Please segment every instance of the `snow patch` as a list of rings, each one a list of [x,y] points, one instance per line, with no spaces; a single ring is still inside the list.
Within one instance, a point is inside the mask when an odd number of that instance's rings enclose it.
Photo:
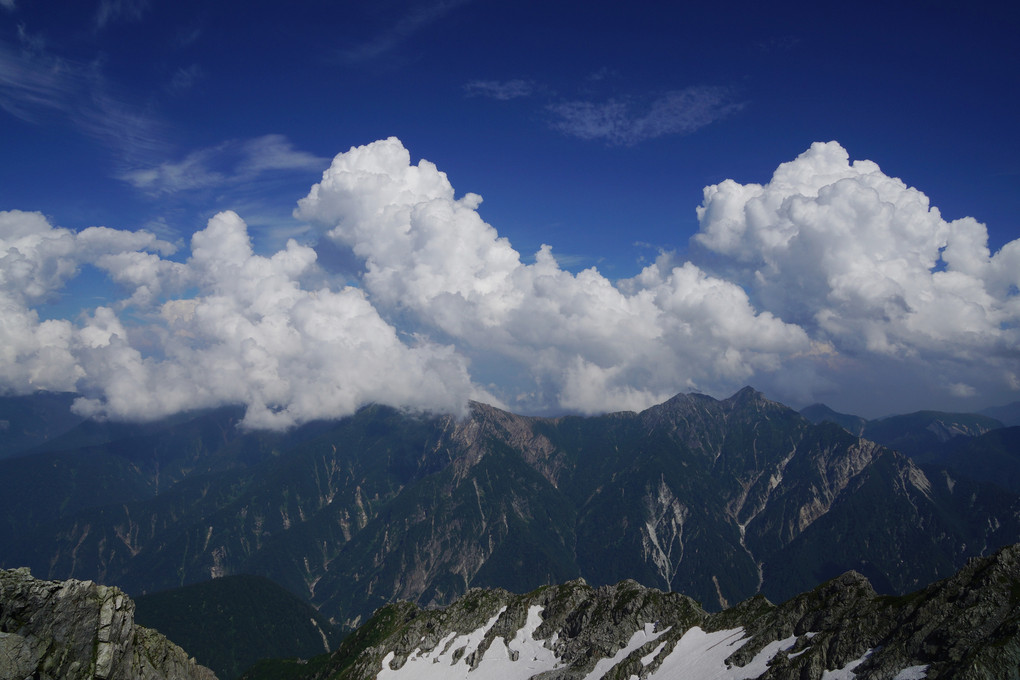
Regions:
[[[389,666],[395,655],[392,651],[384,657],[380,673],[375,677],[379,680],[412,678],[416,680],[453,680],[458,678],[466,680],[471,669],[465,659],[474,652],[489,630],[506,610],[504,606],[481,627],[470,633],[463,635],[452,633],[446,636],[431,650],[424,652],[419,648],[412,653],[401,668],[393,669]],[[465,650],[455,662],[454,655],[460,649]]]
[[[543,642],[534,638],[534,633],[542,622],[541,614],[543,610],[542,606],[534,605],[529,608],[527,622],[517,633],[508,646],[502,638],[495,638],[475,670],[477,678],[489,677],[504,680],[525,680],[543,672],[558,668],[560,663],[553,651],[545,647]]]
[[[646,623],[642,629],[635,632],[625,646],[616,652],[613,657],[599,660],[593,670],[586,676],[584,680],[599,680],[617,664],[643,645],[655,640],[666,632],[669,628],[654,633],[654,624]],[[642,664],[647,665],[658,651],[642,659]]]
[[[906,668],[902,670],[895,676],[894,680],[924,680],[927,676],[928,665],[918,665]]]
[[[868,649],[861,658],[851,661],[841,669],[829,671],[829,670],[824,671],[821,680],[855,680],[856,676],[852,670],[865,662],[872,653],[874,649]]]
[[[649,665],[653,659],[655,659],[665,646],[666,642],[664,640],[649,654],[641,658],[641,664],[645,666]]]
[[[769,662],[780,652],[792,648],[797,640],[796,636],[770,643],[763,648],[746,666],[738,667],[728,665],[725,660],[749,641],[750,637],[745,637],[743,628],[725,630],[706,633],[699,627],[693,627],[686,632],[660,666],[649,678],[656,680],[664,680],[680,678],[696,678],[700,680],[748,680],[759,677],[767,671]]]

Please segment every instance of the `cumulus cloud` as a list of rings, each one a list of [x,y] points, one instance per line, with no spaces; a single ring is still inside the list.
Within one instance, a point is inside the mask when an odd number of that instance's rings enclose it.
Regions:
[[[691,263],[664,272],[650,267],[625,292],[592,268],[575,275],[560,268],[548,245],[537,253],[533,264],[523,264],[519,253],[478,215],[481,198],[471,192],[457,199],[447,176],[426,160],[413,165],[408,151],[394,137],[338,155],[319,183],[299,202],[298,217],[327,226],[329,236],[365,260],[364,288],[383,313],[411,315],[425,332],[441,332],[477,362],[512,362],[522,367],[542,394],[543,405],[589,412],[649,405],[681,390],[740,384],[756,372],[776,369],[783,355],[810,350],[810,339],[800,330],[769,314],[757,314],[740,287],[707,275]]]
[[[781,400],[806,402],[832,393],[855,394],[859,404],[939,393],[962,401],[1020,390],[1020,240],[990,253],[984,227],[970,218],[946,222],[925,196],[866,161],[853,162],[837,143],[818,144],[778,169],[766,185],[722,182],[706,188],[691,262],[665,252],[630,280],[612,282],[593,267],[574,274],[562,268],[548,244],[526,259],[479,214],[480,196],[456,193],[447,176],[427,160],[416,162],[394,137],[341,152],[298,205],[296,216],[317,226],[325,240],[357,259],[356,287],[330,277],[312,248],[293,240],[271,255],[256,255],[244,219],[232,212],[219,213],[194,235],[185,254],[149,232],[90,227],[77,232],[53,226],[40,213],[0,212],[0,390],[19,393],[42,389],[78,391],[77,412],[110,418],[149,419],[196,407],[241,403],[247,426],[281,428],[318,418],[339,417],[371,401],[415,409],[462,412],[471,397],[524,411],[569,410],[586,413],[643,408],[686,390],[723,396],[750,382]],[[104,271],[124,294],[74,320],[41,318],[36,309],[68,286],[85,265]],[[304,166],[309,160],[280,138],[262,138],[239,149],[251,169]]]
[[[681,90],[668,92],[641,106],[630,100],[612,99],[603,102],[581,101],[565,101],[547,107],[554,117],[550,125],[560,132],[587,140],[601,140],[613,145],[628,146],[667,135],[688,134],[726,117],[739,110],[743,105],[733,101],[728,89],[716,87],[691,87]]]
[[[125,232],[93,227],[79,233],[53,228],[41,214],[18,211],[1,211],[0,217],[0,339],[0,390],[21,393],[38,389],[73,391],[85,372],[75,353],[77,339],[74,328],[68,320],[41,320],[34,307],[46,301],[64,287],[79,271],[82,264],[90,261],[98,264],[126,253],[140,257],[143,249],[154,249],[169,253],[173,247],[144,232]]]
[[[245,223],[234,213],[220,213],[192,238],[191,255],[183,264],[159,257],[171,249],[150,234],[93,227],[77,233],[51,227],[39,213],[0,213],[0,273],[0,304],[3,308],[1,380],[7,391],[76,390],[84,394],[74,405],[80,414],[128,419],[149,419],[188,409],[231,403],[246,405],[245,424],[254,427],[282,428],[312,419],[347,415],[365,403],[375,402],[460,413],[471,396],[489,396],[472,390],[464,360],[450,348],[413,338],[405,340],[379,316],[358,288],[305,289],[300,280],[315,264],[315,251],[293,241],[269,258],[253,254]],[[40,320],[28,304],[61,287],[85,262],[101,267],[133,293],[119,307],[134,306],[133,313],[148,320],[141,328],[127,325],[113,306],[99,306],[80,323]],[[143,352],[137,339],[144,333],[157,347]],[[184,288],[198,288],[198,296],[181,297]]]
[[[987,245],[987,229],[971,217],[946,222],[923,193],[886,174],[872,161],[853,161],[839,143],[815,144],[795,160],[780,165],[767,185],[741,184],[730,180],[706,188],[698,214],[701,229],[693,241],[714,254],[717,265],[751,294],[757,305],[803,327],[810,335],[867,367],[868,356],[886,356],[922,372],[939,373],[942,389],[958,397],[976,394],[971,382],[978,379],[986,389],[1000,389],[1016,382],[1020,352],[1020,296],[1020,240],[1010,242],[993,255]]]

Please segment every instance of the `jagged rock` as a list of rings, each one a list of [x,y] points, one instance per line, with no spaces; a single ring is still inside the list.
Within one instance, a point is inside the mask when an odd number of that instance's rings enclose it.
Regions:
[[[684,595],[657,591],[629,581],[596,589],[579,580],[517,596],[501,590],[475,589],[445,609],[422,610],[406,602],[385,607],[343,643],[328,664],[302,676],[306,680],[337,680],[461,678],[468,680],[526,679],[559,680],[702,678],[788,679],[855,678],[859,680],[980,679],[1020,679],[1020,548],[1017,544],[990,557],[971,560],[957,575],[909,595],[896,597],[878,595],[864,576],[850,571],[778,606],[759,595],[720,613],[710,614]]]
[[[27,569],[0,571],[0,679],[20,680],[25,677],[40,680],[215,680],[215,675],[157,632],[134,624],[134,604],[120,589],[96,584],[90,581],[47,581],[33,578]]]

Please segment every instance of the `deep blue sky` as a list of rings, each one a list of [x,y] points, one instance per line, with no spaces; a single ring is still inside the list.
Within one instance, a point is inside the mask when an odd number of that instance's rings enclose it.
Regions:
[[[779,162],[792,159],[815,141],[838,140],[853,157],[874,160],[884,171],[924,191],[949,219],[970,214],[988,225],[994,245],[1020,234],[1016,115],[1020,76],[1017,10],[961,2],[769,3],[471,2],[303,2],[287,8],[277,3],[141,2],[112,2],[100,27],[100,3],[17,0],[13,10],[0,11],[5,71],[13,59],[53,73],[51,105],[29,102],[19,89],[4,86],[0,96],[24,114],[0,118],[5,161],[0,168],[0,205],[44,212],[65,227],[101,224],[128,229],[160,218],[187,235],[215,210],[241,206],[237,190],[215,196],[144,196],[116,177],[123,170],[182,160],[189,152],[268,134],[284,134],[297,150],[327,158],[350,147],[396,134],[415,158],[427,158],[448,174],[457,190],[484,196],[483,217],[528,255],[544,241],[583,264],[602,263],[611,277],[633,274],[637,240],[670,249],[683,247],[693,229],[702,187],[729,178],[764,183]],[[580,139],[556,130],[550,106],[569,101],[632,100],[635,115],[664,93],[692,87],[720,88],[739,110],[698,130],[620,143]],[[138,123],[137,140],[118,126],[96,132],[77,119],[97,94]],[[258,193],[266,208],[284,218],[318,174],[274,178],[273,195]],[[499,101],[468,88],[472,82],[526,82],[530,95]]]
[[[40,211],[52,226],[77,231],[93,226],[150,231],[177,246],[176,261],[188,258],[190,236],[221,210],[234,210],[246,222],[256,253],[271,255],[294,236],[300,244],[319,245],[321,263],[331,258],[319,228],[291,214],[337,153],[394,135],[416,163],[425,158],[447,174],[458,198],[469,191],[484,197],[478,213],[530,263],[542,243],[549,244],[562,269],[575,273],[592,266],[611,281],[634,276],[662,251],[673,251],[674,265],[689,258],[703,187],[727,180],[765,184],[780,164],[794,159],[816,142],[836,140],[853,160],[866,159],[925,194],[947,221],[970,215],[986,225],[992,252],[1020,236],[1016,110],[1020,81],[1020,12],[1006,3],[922,2],[840,3],[483,2],[469,0],[275,3],[142,0],[76,1],[0,0],[0,210]],[[77,285],[34,304],[44,319],[98,303],[78,297],[116,292],[83,261]],[[794,324],[796,320],[744,283],[752,304]],[[702,251],[696,264],[722,277],[728,266]],[[788,399],[833,396],[833,389],[778,394]],[[541,408],[580,403],[548,395],[534,402]],[[400,311],[385,310],[382,316],[400,328]],[[446,327],[434,339],[453,342]],[[584,355],[604,368],[612,362]]]

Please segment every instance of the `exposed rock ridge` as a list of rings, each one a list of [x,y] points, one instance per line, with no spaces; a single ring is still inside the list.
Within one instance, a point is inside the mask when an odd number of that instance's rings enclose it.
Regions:
[[[466,460],[474,465],[484,455],[487,445],[494,439],[520,452],[528,464],[535,468],[555,486],[557,474],[564,464],[562,459],[557,460],[555,445],[544,435],[536,431],[535,424],[544,421],[555,423],[557,419],[546,419],[519,415],[478,402],[471,402],[471,418],[457,427],[452,439],[466,448]]]
[[[368,623],[349,637],[325,666],[299,677],[309,680],[350,680],[457,677],[479,680],[538,678],[545,680],[624,678],[652,680],[680,677],[756,678],[765,680],[835,677],[869,680],[958,678],[962,679],[1020,678],[1020,546],[1008,547],[990,557],[972,560],[955,576],[903,597],[878,596],[864,576],[850,571],[777,607],[759,595],[719,614],[709,614],[684,595],[660,592],[629,581],[596,589],[579,580],[517,596],[501,590],[473,590],[447,608],[423,611],[406,602],[384,607]]]
[[[134,624],[134,603],[119,589],[95,584],[90,581],[46,581],[33,578],[27,569],[0,571],[0,678],[50,680],[214,680],[216,676],[159,633]]]

